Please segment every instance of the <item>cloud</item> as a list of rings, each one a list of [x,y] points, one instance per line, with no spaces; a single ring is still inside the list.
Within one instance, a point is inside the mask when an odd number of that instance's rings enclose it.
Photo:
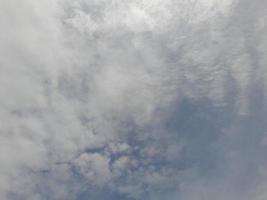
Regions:
[[[20,199],[174,199],[264,199],[266,183],[266,106],[266,18],[266,3],[259,1],[224,1],[212,0],[188,1],[158,0],[124,1],[88,0],[35,2],[31,0],[18,2],[12,0],[1,2],[0,24],[3,31],[0,37],[0,169],[0,198],[13,200]]]

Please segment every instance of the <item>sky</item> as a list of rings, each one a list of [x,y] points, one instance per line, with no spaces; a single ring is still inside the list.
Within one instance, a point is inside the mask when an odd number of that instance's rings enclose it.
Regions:
[[[84,0],[0,0],[0,199],[5,200],[192,200],[267,200],[267,34],[267,1],[263,0]]]

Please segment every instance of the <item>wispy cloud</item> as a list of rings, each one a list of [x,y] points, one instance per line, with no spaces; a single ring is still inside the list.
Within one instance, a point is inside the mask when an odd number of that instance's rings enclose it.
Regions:
[[[2,32],[0,36],[0,191],[0,199],[94,199],[210,199],[261,200],[266,198],[267,165],[265,157],[267,150],[266,121],[266,78],[267,50],[266,37],[267,5],[264,1],[205,0],[193,1],[175,0],[159,1],[143,0],[137,1],[99,0],[49,1],[38,2],[31,0],[19,1],[0,1],[0,23]]]

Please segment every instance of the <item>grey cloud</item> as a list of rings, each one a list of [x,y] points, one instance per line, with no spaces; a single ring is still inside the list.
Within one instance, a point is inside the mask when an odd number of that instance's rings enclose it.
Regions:
[[[158,0],[124,1],[88,0],[35,2],[30,0],[18,2],[13,0],[1,2],[0,24],[3,31],[0,37],[0,99],[0,199],[22,199],[164,199],[249,199],[261,200],[266,197],[266,139],[266,49],[266,2],[258,0],[254,1],[210,0],[188,1]]]

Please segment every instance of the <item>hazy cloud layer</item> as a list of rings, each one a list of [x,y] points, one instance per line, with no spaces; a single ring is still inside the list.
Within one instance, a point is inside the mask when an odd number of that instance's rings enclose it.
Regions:
[[[206,200],[263,200],[267,198],[267,131],[266,99],[267,47],[267,3],[263,0],[164,0],[51,0],[43,1],[25,0],[21,1],[9,0],[0,0],[0,24],[1,28],[0,41],[0,199],[7,200],[73,200],[125,200],[129,199]]]

